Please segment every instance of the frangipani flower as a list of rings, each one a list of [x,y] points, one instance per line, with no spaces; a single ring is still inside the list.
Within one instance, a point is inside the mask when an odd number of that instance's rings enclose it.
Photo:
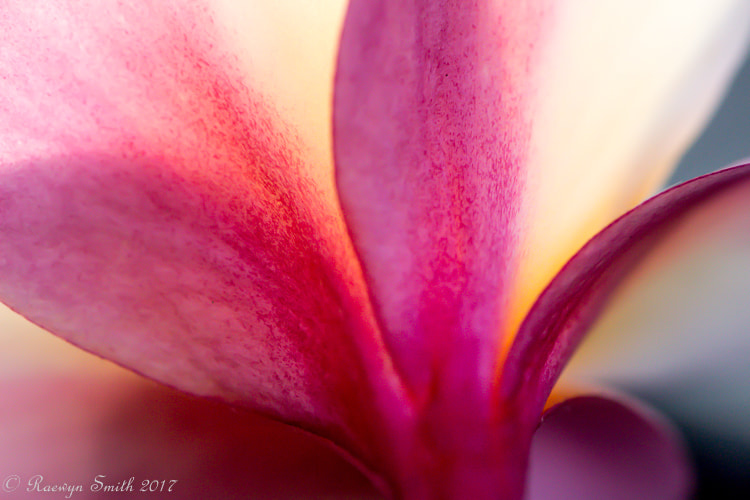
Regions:
[[[748,313],[721,300],[725,291],[746,294],[748,206],[750,166],[722,171],[662,193],[593,235],[656,188],[716,102],[745,46],[750,6],[745,2],[525,2],[319,1],[45,2],[44,6],[10,0],[0,10],[0,297],[8,306],[67,341],[179,391],[214,401],[191,399],[57,344],[21,345],[5,351],[2,418],[3,486],[27,488],[27,480],[41,474],[46,484],[95,486],[93,478],[155,480],[165,498],[380,494],[401,498],[521,498],[526,484],[530,498],[683,498],[691,485],[681,442],[653,412],[615,393],[555,382],[586,330],[616,334],[636,353],[648,353],[655,336],[673,336],[670,358],[595,352],[590,370],[616,363],[650,374],[694,360],[682,347],[702,344],[701,334],[731,336]],[[722,292],[682,273],[715,253],[727,259],[706,278]],[[711,312],[712,323],[695,323]]]

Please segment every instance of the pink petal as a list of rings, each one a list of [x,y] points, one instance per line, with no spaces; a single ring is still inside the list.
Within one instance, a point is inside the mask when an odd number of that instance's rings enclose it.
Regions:
[[[682,500],[688,499],[692,484],[689,464],[683,444],[666,421],[649,409],[631,400],[610,394],[573,396],[547,410],[533,439],[527,488],[527,500],[639,500],[643,499]]]
[[[0,486],[13,483],[13,474],[23,481],[12,495],[34,498],[49,498],[50,492],[27,492],[28,481],[36,475],[43,475],[43,484],[83,484],[85,491],[73,493],[74,499],[114,495],[92,492],[88,489],[97,475],[105,475],[113,482],[134,476],[135,494],[117,492],[119,496],[142,498],[145,494],[139,492],[143,479],[178,480],[171,493],[147,493],[158,498],[299,498],[303,495],[330,498],[376,498],[373,487],[330,442],[296,429],[217,402],[188,396],[146,380],[74,347],[0,307],[0,482]]]
[[[473,408],[490,395],[499,362],[534,300],[566,260],[609,221],[644,198],[661,181],[707,117],[740,60],[750,26],[748,3],[734,0],[690,5],[675,0],[637,1],[613,5],[584,0],[520,2],[391,1],[352,1],[345,24],[336,83],[334,125],[338,185],[344,212],[370,284],[375,308],[397,367],[419,399],[444,391]]]
[[[514,421],[500,416],[493,399],[504,309],[516,262],[517,219],[529,129],[527,70],[536,54],[532,43],[543,28],[542,6],[510,2],[502,7],[489,2],[355,0],[350,3],[343,31],[334,96],[334,145],[338,188],[345,217],[361,260],[384,340],[414,402],[414,414],[394,449],[399,494],[405,498],[495,498],[502,494],[512,499],[521,494],[530,426],[517,430]]]
[[[396,364],[419,401],[440,393],[453,400],[458,397],[469,411],[486,412],[489,384],[494,373],[501,321],[500,314],[515,264],[518,210],[529,129],[527,69],[534,60],[533,44],[545,24],[541,5],[507,4],[501,8],[491,2],[354,1],[350,4],[343,35],[335,91],[334,130],[338,188],[347,221],[365,269],[375,307]]]
[[[568,369],[571,376],[605,378],[611,382],[630,387],[659,401],[660,405],[679,416],[681,423],[715,437],[713,443],[728,442],[750,449],[750,351],[750,310],[747,305],[750,294],[750,183],[745,181],[684,214],[637,264],[612,292],[606,307],[594,323]],[[747,472],[747,464],[743,467],[730,457],[723,449],[717,462]]]
[[[80,346],[159,381],[191,393],[231,401],[326,434],[360,455],[369,455],[378,431],[372,421],[395,383],[369,311],[365,287],[336,202],[331,169],[307,144],[307,132],[296,133],[297,118],[283,115],[287,101],[253,79],[253,67],[244,66],[246,52],[234,55],[234,34],[220,23],[228,15],[196,1],[175,8],[171,3],[48,2],[43,9],[22,1],[5,3],[0,19],[0,272],[0,298],[32,321]]]
[[[0,470],[5,481],[17,474],[22,484],[16,494],[27,498],[48,498],[52,493],[27,491],[34,476],[42,475],[41,485],[70,484],[83,485],[83,491],[75,498],[101,498],[103,493],[89,490],[96,476],[104,475],[103,482],[113,485],[134,476],[134,493],[122,496],[142,498],[142,481],[157,482],[176,480],[172,491],[153,495],[158,498],[192,499],[207,498],[379,498],[371,484],[328,443],[298,429],[214,402],[193,398],[124,373],[113,374],[110,370],[89,371],[84,377],[28,378],[0,381]]]
[[[747,295],[748,219],[748,190],[750,186],[750,165],[744,165],[692,180],[658,195],[617,220],[588,243],[561,271],[541,296],[524,322],[508,357],[503,377],[502,394],[509,401],[522,402],[531,419],[544,402],[552,386],[585,333],[594,325],[593,336],[598,330],[611,331],[616,337],[608,354],[596,360],[602,371],[616,370],[625,363],[644,375],[655,375],[674,360],[670,352],[683,353],[687,345],[694,354],[692,358],[698,363],[702,356],[716,371],[725,373],[731,357],[711,359],[709,346],[717,343],[747,349],[746,336],[734,333],[745,331],[749,320],[744,302],[731,308],[738,315],[726,315],[727,308],[719,307],[735,296],[743,297]],[[626,315],[618,302],[634,289],[648,312],[632,310]],[[711,276],[719,269],[724,277],[725,288],[716,288]],[[663,346],[664,359],[643,348],[650,344]],[[738,256],[743,265],[723,267],[731,256]],[[696,255],[715,257],[715,261],[685,258]],[[692,302],[681,300],[685,295],[707,299]],[[642,283],[646,288],[631,288],[631,283]],[[648,294],[643,294],[649,284],[654,286]],[[696,329],[695,318],[702,318]],[[599,358],[597,350],[590,358]],[[635,347],[630,355],[628,344]],[[684,327],[693,324],[693,331]],[[696,330],[703,333],[696,339]],[[659,326],[644,329],[649,324]]]

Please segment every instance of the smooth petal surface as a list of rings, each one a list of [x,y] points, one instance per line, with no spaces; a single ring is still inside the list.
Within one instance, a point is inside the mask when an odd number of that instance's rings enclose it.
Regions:
[[[692,484],[689,462],[683,444],[668,423],[651,410],[632,400],[608,393],[572,396],[547,409],[533,438],[526,498],[530,500],[638,500],[645,499],[686,500],[689,496]]]
[[[145,380],[125,370],[86,354],[4,310],[0,312],[0,371],[0,472],[2,495],[37,499],[70,494],[72,498],[100,498],[104,496],[188,499],[217,498],[379,498],[365,478],[325,442],[302,431],[220,403],[194,398]],[[132,491],[97,491],[96,476],[102,483],[113,486],[133,477]],[[53,493],[42,488],[62,485],[81,486],[82,491]],[[146,480],[146,492],[140,492]]]
[[[256,12],[228,12],[229,5],[210,5],[199,2],[48,2],[43,8],[21,1],[4,3],[0,26],[0,299],[36,323],[78,345],[167,384],[195,394],[218,397],[315,429],[361,450],[375,431],[373,407],[382,403],[378,391],[390,394],[392,378],[368,310],[365,287],[336,202],[331,166],[307,145],[308,133],[294,114],[284,115],[294,92],[266,85],[262,71],[257,79],[250,49],[263,52],[277,42],[261,43],[263,32],[253,33],[253,46],[232,52],[245,37],[222,22],[264,14],[286,19],[282,12],[257,6]],[[330,20],[318,27],[333,42]],[[311,43],[308,49],[314,53],[322,44]],[[283,27],[264,34],[282,35]],[[279,67],[291,69],[296,58]]]
[[[704,2],[646,1],[615,5],[583,0],[522,2],[498,1],[456,2],[352,1],[345,24],[337,76],[334,116],[337,180],[344,212],[371,287],[374,305],[397,366],[419,398],[442,391],[461,395],[462,401],[487,398],[497,371],[499,344],[507,348],[536,296],[567,259],[594,233],[656,188],[709,113],[741,57],[750,21],[750,7],[743,1]]]
[[[558,376],[591,324],[590,343],[580,356],[592,363],[586,375],[623,373],[624,367],[636,376],[664,381],[664,376],[693,376],[702,383],[692,385],[691,402],[703,398],[714,403],[706,408],[714,420],[722,397],[741,401],[748,395],[746,354],[749,346],[746,333],[750,319],[747,314],[748,271],[750,252],[748,205],[750,190],[750,164],[704,176],[675,187],[649,200],[613,223],[593,239],[567,264],[541,296],[525,321],[509,355],[503,376],[502,396],[510,401],[524,401],[530,417],[542,406]],[[613,341],[608,350],[595,348],[605,336]],[[581,376],[583,362],[570,373]],[[738,414],[737,421],[746,421],[746,415]],[[721,380],[730,386],[720,387]],[[716,378],[705,378],[713,372]]]
[[[705,430],[714,435],[750,447],[750,351],[750,182],[745,181],[686,214],[672,226],[613,292],[611,299],[572,361],[569,370],[571,376],[603,378],[661,399],[665,406],[682,417],[685,423]]]
[[[540,292],[569,258],[604,226],[660,188],[679,159],[709,117],[746,52],[750,22],[750,4],[742,0],[707,2],[700,0],[640,0],[625,2],[603,2],[595,0],[566,0],[555,4],[546,15],[551,18],[544,33],[542,53],[529,84],[534,90],[532,122],[525,176],[524,231],[520,247],[521,260],[510,307],[511,329],[515,330]]]

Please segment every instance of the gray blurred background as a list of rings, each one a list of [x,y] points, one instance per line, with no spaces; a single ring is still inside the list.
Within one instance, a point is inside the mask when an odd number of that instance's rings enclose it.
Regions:
[[[750,160],[750,57],[738,74],[726,98],[708,127],[682,160],[677,170],[669,181],[670,185],[734,164],[744,159]],[[672,414],[672,418],[681,424],[699,468],[698,500],[750,499],[750,447],[713,435],[702,429],[693,428],[680,421],[680,416]],[[653,395],[641,394],[669,414],[669,405],[664,405]],[[748,381],[744,381],[737,385],[748,387]]]
[[[684,157],[669,184],[675,183],[734,164],[744,158],[750,158],[750,142],[747,137],[750,132],[750,58],[748,58],[736,78],[726,98],[706,130]]]

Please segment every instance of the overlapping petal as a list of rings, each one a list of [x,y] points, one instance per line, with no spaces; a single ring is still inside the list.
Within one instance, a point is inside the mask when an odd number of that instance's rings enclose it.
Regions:
[[[158,498],[199,499],[208,497],[235,498],[298,498],[308,495],[329,498],[378,498],[369,482],[327,442],[299,430],[217,402],[198,399],[155,384],[67,344],[4,310],[0,312],[3,328],[0,332],[0,466],[5,494],[42,499],[54,495],[87,498],[115,495],[126,498]],[[53,493],[43,488],[66,485],[82,490]],[[102,485],[116,486],[125,481],[125,490],[102,491]]]
[[[675,36],[658,32],[671,11],[668,2],[631,5],[612,17],[628,29],[634,20],[644,27],[633,45],[603,44],[604,60],[617,60],[614,71],[588,72],[600,59],[584,60],[582,73],[563,63],[582,47],[613,38],[596,2],[354,1],[350,4],[338,63],[335,116],[337,181],[348,226],[343,222],[333,181],[328,119],[334,56],[342,2],[330,2],[334,16],[323,16],[312,3],[147,2],[138,5],[52,2],[43,9],[13,0],[0,15],[0,113],[0,298],[36,323],[87,349],[180,390],[236,403],[323,434],[389,476],[398,495],[459,494],[520,493],[526,443],[549,390],[583,331],[628,270],[662,241],[681,219],[729,191],[728,184],[749,175],[742,168],[679,188],[636,210],[596,238],[558,275],[527,316],[503,366],[505,351],[537,292],[582,241],[652,188],[701,122],[734,67],[749,21],[746,2],[680,4],[680,16],[668,19]],[[646,434],[654,430],[621,405],[589,399],[568,404],[585,415],[604,413]],[[172,418],[203,412],[203,405],[148,387],[133,400],[153,399]],[[28,401],[8,386],[2,390],[30,412],[43,408],[56,389],[29,378],[23,386],[36,388]],[[99,426],[103,413],[79,414],[69,406],[70,430]],[[618,87],[636,71],[654,72],[642,87]],[[610,124],[611,102],[622,103],[628,97],[626,117]],[[293,37],[284,31],[268,30],[268,19],[283,20]],[[676,138],[663,139],[657,132],[679,122]],[[583,81],[605,90],[592,95]],[[90,395],[102,394],[105,386],[92,385]],[[655,33],[667,43],[653,46]]]
[[[397,2],[383,1],[351,3],[345,25],[336,83],[335,140],[338,185],[345,215],[369,282],[373,301],[397,366],[420,397],[444,390],[471,400],[485,398],[494,379],[499,344],[507,348],[531,304],[557,270],[594,233],[656,188],[707,116],[739,61],[750,22],[747,2],[632,2],[614,7],[591,1],[545,2]]]
[[[704,202],[676,220],[616,288],[569,367],[570,376],[604,378],[651,396],[663,398],[661,403],[681,416],[683,422],[723,439],[733,440],[739,445],[750,447],[750,381],[750,308],[750,182],[745,180]],[[730,170],[713,177],[732,175]],[[712,176],[695,182],[708,183]]]
[[[232,5],[210,5],[199,2],[49,2],[42,7],[22,1],[6,2],[0,15],[0,113],[0,298],[36,323],[78,345],[157,380],[192,393],[232,401],[326,433],[361,451],[375,429],[373,405],[381,404],[378,386],[389,394],[395,384],[369,312],[365,287],[336,202],[331,166],[321,152],[326,146],[308,144],[318,132],[298,118],[306,99],[326,100],[330,86],[333,57],[319,74],[309,73],[311,97],[295,95],[301,84],[277,89],[266,81],[270,74],[292,78],[295,59],[255,72],[263,61],[252,58],[282,44],[284,32],[252,32],[253,52],[232,49],[249,35],[232,30],[224,21],[250,18],[263,25],[262,14],[286,18],[283,8],[249,4],[252,13],[230,11]],[[312,15],[308,32],[319,29],[325,41],[304,47],[313,53],[322,46],[335,47],[336,22],[315,23]]]
[[[688,498],[692,485],[689,462],[684,445],[670,425],[652,410],[628,398],[613,393],[588,389],[584,395],[569,392],[567,397],[546,410],[532,443],[527,492],[527,500],[596,500],[605,498],[615,500],[636,500],[651,498],[678,500]]]
[[[367,275],[373,300],[396,364],[420,400],[440,392],[454,395],[471,407],[488,397],[502,325],[500,314],[515,270],[518,227],[530,122],[528,98],[533,90],[528,74],[535,62],[534,44],[545,28],[544,2],[370,1],[354,1],[350,3],[342,39],[335,90],[334,131],[338,186],[345,215]]]
[[[706,122],[743,57],[750,32],[750,3],[732,0],[714,2],[667,0],[639,0],[628,2],[602,2],[594,0],[566,0],[551,7],[538,63],[533,74],[533,116],[525,174],[523,214],[524,231],[519,251],[520,261],[510,307],[512,329],[517,327],[535,300],[554,275],[579,248],[606,225],[656,191],[666,180],[675,164]]]
[[[600,369],[617,373],[618,365],[627,367],[643,376],[653,375],[671,365],[694,369],[690,362],[708,354],[711,341],[725,356],[747,347],[745,332],[745,308],[748,232],[747,203],[750,186],[750,165],[744,165],[705,176],[675,187],[649,200],[613,223],[588,243],[560,272],[535,304],[525,321],[508,356],[502,379],[502,394],[509,401],[524,400],[524,408],[531,417],[543,404],[562,369],[591,325],[596,324],[591,339],[596,345],[597,331],[618,336],[617,344],[606,357],[595,356]],[[727,253],[724,262],[695,259],[718,248]],[[645,315],[632,317],[626,312],[635,303],[649,310],[634,311]],[[728,361],[709,361],[725,375]],[[662,354],[648,354],[647,344],[662,346]],[[724,300],[727,292],[734,292],[737,302]],[[629,356],[628,344],[639,348]],[[665,288],[667,276],[674,280]],[[720,295],[716,287],[723,284]],[[643,283],[640,288],[629,284]],[[631,297],[630,302],[619,297]]]

